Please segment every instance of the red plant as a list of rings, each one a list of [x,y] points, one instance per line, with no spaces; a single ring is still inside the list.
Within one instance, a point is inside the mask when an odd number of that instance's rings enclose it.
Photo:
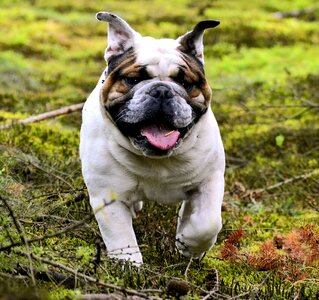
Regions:
[[[247,260],[248,264],[253,266],[256,270],[264,271],[268,270],[272,270],[278,268],[282,263],[282,258],[274,244],[271,240],[266,240],[261,246],[259,252],[255,255],[247,255]]]
[[[236,259],[240,245],[240,241],[242,240],[244,236],[244,232],[242,228],[239,229],[231,233],[226,240],[222,248],[221,249],[221,255],[222,259],[229,260]]]
[[[319,260],[319,230],[313,225],[306,225],[291,232],[287,235],[283,242],[283,248],[287,253],[287,254],[292,260],[309,265],[313,263],[314,261]]]
[[[252,253],[240,253],[239,243],[244,236],[243,229],[237,230],[230,234],[223,246],[221,250],[221,256],[224,260],[228,260],[233,263],[244,263],[259,271],[266,271],[278,269],[278,274],[293,282],[314,276],[319,278],[319,273],[310,272],[309,270],[315,270],[319,265],[319,226],[313,225],[306,225],[292,231],[286,235],[279,235],[275,236],[273,241],[269,240],[265,241],[260,247],[258,252]]]

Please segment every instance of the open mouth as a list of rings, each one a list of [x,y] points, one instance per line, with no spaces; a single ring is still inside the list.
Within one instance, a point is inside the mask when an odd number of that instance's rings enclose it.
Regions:
[[[149,121],[147,123],[133,124],[121,124],[120,129],[124,135],[128,136],[134,145],[141,149],[147,150],[147,153],[157,156],[167,155],[170,151],[179,145],[182,138],[184,138],[187,133],[193,125],[193,122],[186,127],[182,128],[176,128],[169,124],[154,120],[154,124]]]
[[[160,150],[166,151],[172,149],[177,143],[180,137],[181,133],[176,129],[172,129],[162,124],[160,125],[156,124],[152,124],[141,128],[141,135],[145,137],[146,137],[147,141],[154,147]]]

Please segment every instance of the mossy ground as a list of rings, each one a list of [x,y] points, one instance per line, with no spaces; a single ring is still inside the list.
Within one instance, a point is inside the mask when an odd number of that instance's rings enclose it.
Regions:
[[[275,268],[261,271],[249,263],[222,259],[220,252],[226,238],[234,231],[243,228],[246,237],[241,241],[239,252],[257,254],[263,242],[311,223],[318,228],[319,218],[319,113],[319,7],[315,0],[251,1],[119,1],[49,0],[12,1],[2,0],[0,14],[0,122],[8,122],[71,104],[83,102],[94,87],[104,67],[103,52],[106,45],[106,25],[97,22],[93,16],[97,11],[106,10],[120,15],[142,34],[158,37],[176,37],[188,30],[198,21],[208,18],[221,19],[221,26],[205,34],[205,51],[206,73],[214,91],[212,107],[220,126],[227,158],[225,207],[223,213],[224,226],[216,245],[201,262],[191,262],[186,275],[188,261],[174,250],[174,236],[177,207],[167,207],[149,203],[135,221],[135,228],[146,264],[140,271],[109,260],[101,244],[98,228],[94,218],[77,228],[29,245],[32,254],[64,264],[73,269],[104,281],[137,290],[158,289],[158,296],[173,295],[178,288],[167,284],[173,278],[187,279],[189,287],[188,298],[201,298],[216,287],[216,270],[218,274],[219,289],[211,298],[236,297],[248,299],[309,299],[318,297],[318,259],[309,264],[291,263],[301,271],[301,277],[293,278]],[[20,241],[22,234],[31,239],[59,232],[81,220],[91,213],[85,188],[81,175],[78,153],[80,114],[76,113],[37,124],[16,126],[0,131],[0,195],[6,199],[22,229],[19,234],[4,203],[0,201],[0,248]],[[24,245],[0,252],[0,295],[21,299],[60,299],[73,298],[86,293],[109,292],[113,290],[80,279],[63,270],[32,258],[32,265],[37,287],[35,292],[30,277],[30,260],[22,254],[27,249]],[[45,280],[43,272],[55,272],[67,276],[61,281]],[[296,18],[289,17],[279,18],[277,12],[285,12],[295,10],[305,11]],[[96,253],[102,248],[101,261],[97,267]]]

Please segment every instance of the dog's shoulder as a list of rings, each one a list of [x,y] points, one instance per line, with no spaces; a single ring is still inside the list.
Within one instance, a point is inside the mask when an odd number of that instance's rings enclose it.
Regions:
[[[91,150],[98,149],[104,147],[108,140],[104,137],[105,133],[105,123],[101,114],[99,97],[101,88],[101,81],[100,79],[95,88],[91,93],[87,99],[84,105],[82,112],[82,122],[80,134],[80,157],[83,162],[84,156],[88,156],[92,155]]]

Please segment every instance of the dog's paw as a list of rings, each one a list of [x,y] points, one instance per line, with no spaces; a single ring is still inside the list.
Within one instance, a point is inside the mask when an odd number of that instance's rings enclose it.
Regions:
[[[178,251],[182,254],[187,257],[198,258],[198,259],[202,258],[205,254],[214,244],[216,240],[217,236],[214,236],[212,239],[208,240],[203,240],[199,241],[195,239],[185,237],[183,234],[179,234],[176,236],[176,240],[175,244]]]
[[[111,251],[108,251],[108,256],[113,259],[119,260],[126,261],[130,263],[134,266],[139,267],[143,265],[143,261],[141,253],[138,249],[127,248],[129,249],[119,249]]]

